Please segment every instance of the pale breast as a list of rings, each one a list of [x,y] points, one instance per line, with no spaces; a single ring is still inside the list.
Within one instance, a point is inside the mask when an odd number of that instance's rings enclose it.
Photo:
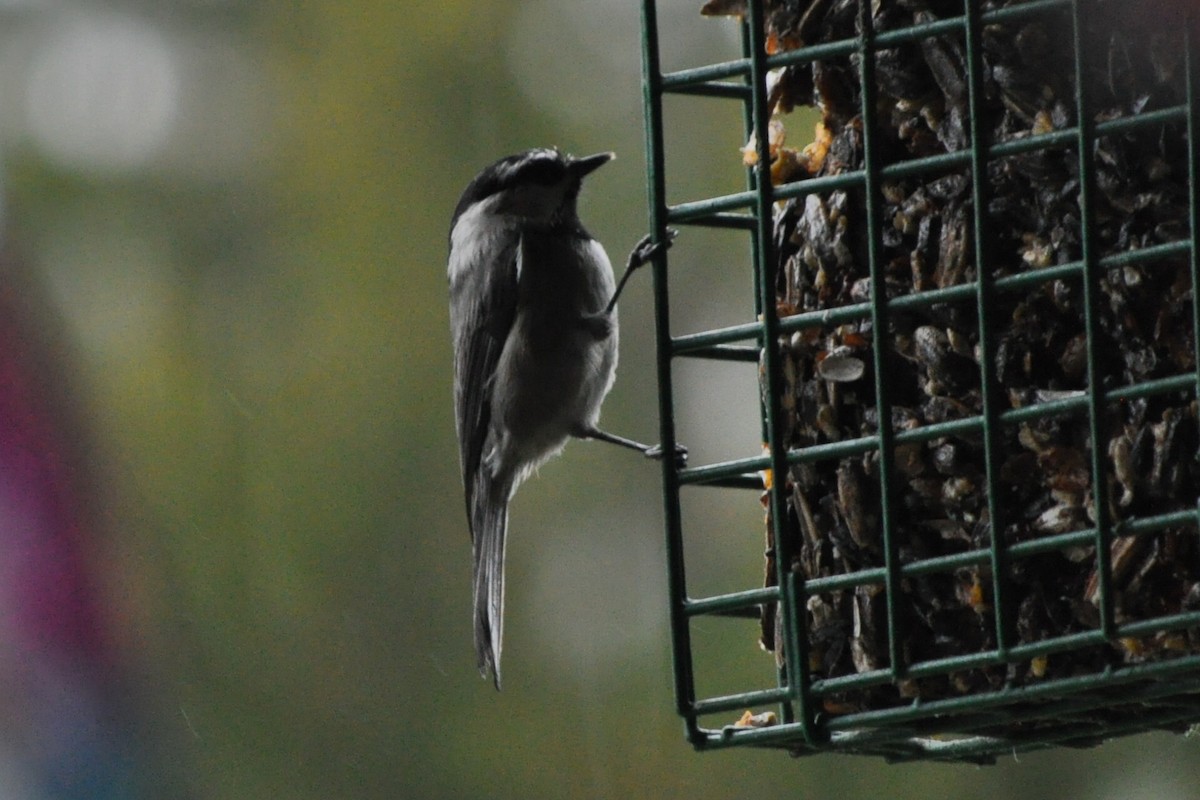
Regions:
[[[561,449],[571,434],[596,423],[601,403],[615,380],[618,332],[614,313],[605,335],[597,335],[606,327],[584,317],[601,314],[614,287],[612,269],[602,247],[591,239],[560,237],[528,237],[522,248],[518,309],[514,325],[498,364],[493,394],[493,419],[521,445],[520,452],[496,453],[508,462],[540,462]]]

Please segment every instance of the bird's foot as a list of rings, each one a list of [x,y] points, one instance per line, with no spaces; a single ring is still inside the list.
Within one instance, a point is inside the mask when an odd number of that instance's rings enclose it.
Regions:
[[[665,231],[666,238],[657,242],[652,241],[652,234],[645,235],[634,247],[627,261],[626,270],[632,271],[650,262],[658,253],[670,248],[678,234],[678,230],[668,227]]]
[[[611,314],[630,276],[639,268],[650,262],[657,254],[669,248],[678,233],[677,229],[667,228],[665,232],[666,238],[657,242],[652,242],[652,234],[648,234],[641,239],[630,254],[623,273],[607,306],[604,313]]]
[[[676,467],[680,469],[686,466],[688,458],[688,448],[680,443],[676,443],[674,451],[674,462]],[[664,449],[660,443],[644,449],[644,455],[649,458],[657,460],[661,460],[664,456]]]

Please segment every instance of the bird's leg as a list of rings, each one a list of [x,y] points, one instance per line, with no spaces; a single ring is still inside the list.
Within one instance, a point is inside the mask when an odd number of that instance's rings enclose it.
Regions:
[[[611,298],[603,313],[607,315],[611,314],[626,283],[635,270],[648,263],[660,252],[670,247],[674,239],[678,235],[678,231],[672,228],[666,228],[666,238],[658,242],[651,242],[652,235],[648,234],[641,239],[629,255],[624,272],[621,277]]]
[[[585,438],[605,442],[638,451],[648,458],[659,459],[663,458],[663,451],[661,445],[646,445],[627,438],[603,431],[593,426],[588,426],[576,431],[574,435],[578,438]],[[688,451],[686,447],[680,444],[676,444],[675,453],[675,460],[678,466],[682,467],[686,464]]]

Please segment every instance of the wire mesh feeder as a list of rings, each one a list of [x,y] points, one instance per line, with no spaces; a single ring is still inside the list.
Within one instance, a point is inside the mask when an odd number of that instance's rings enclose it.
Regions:
[[[643,48],[651,226],[661,239],[669,224],[744,230],[750,237],[757,306],[744,325],[673,337],[666,256],[655,262],[661,436],[666,449],[676,444],[672,372],[678,357],[758,362],[766,453],[684,468],[663,464],[677,704],[697,749],[739,744],[986,764],[1001,754],[1059,745],[1090,746],[1116,736],[1157,729],[1181,731],[1200,719],[1200,597],[1197,282],[1196,25],[1187,3],[1062,0],[808,0],[798,3],[710,0],[703,11],[740,20],[744,58],[663,74],[656,0],[643,0]],[[757,487],[768,511],[766,586],[703,598],[687,595],[679,489],[688,485]],[[667,93],[723,99],[744,105],[748,190],[667,205],[662,100]],[[758,619],[763,648],[775,652],[777,683],[729,695],[698,698],[693,626],[711,616]],[[820,110],[816,140],[801,151],[784,146],[783,119],[800,104]]]

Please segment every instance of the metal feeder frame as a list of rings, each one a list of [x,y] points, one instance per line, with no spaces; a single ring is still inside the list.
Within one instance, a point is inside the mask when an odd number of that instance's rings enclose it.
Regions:
[[[677,445],[672,365],[679,358],[760,362],[765,382],[762,422],[768,453],[683,468],[664,458],[662,468],[676,703],[690,741],[698,750],[746,745],[784,748],[798,755],[831,752],[882,756],[893,761],[926,760],[992,763],[997,756],[1057,746],[1090,746],[1114,737],[1157,729],[1180,730],[1200,719],[1200,654],[1108,668],[1100,672],[869,711],[829,714],[821,699],[839,691],[1013,662],[1160,632],[1200,626],[1200,611],[1119,623],[1114,615],[1110,544],[1114,538],[1200,524],[1200,507],[1114,523],[1109,517],[1103,448],[1091,447],[1090,470],[1097,518],[1094,527],[1010,545],[994,539],[988,548],[901,564],[889,500],[894,446],[968,432],[983,440],[992,523],[1004,517],[995,489],[1000,427],[1047,416],[1087,415],[1092,442],[1103,441],[1101,408],[1123,400],[1171,392],[1197,392],[1200,376],[1195,372],[1104,390],[1092,344],[1096,332],[1099,276],[1111,269],[1186,256],[1192,277],[1194,341],[1200,346],[1199,167],[1195,145],[1197,129],[1195,15],[1185,34],[1186,103],[1097,124],[1082,89],[1085,53],[1079,36],[1085,0],[1037,0],[983,12],[973,0],[964,0],[962,15],[876,34],[866,2],[859,2],[859,37],[766,55],[763,0],[748,0],[742,25],[743,58],[669,73],[661,72],[657,0],[642,0],[643,81],[650,230],[660,242],[671,225],[743,230],[749,235],[757,304],[753,322],[686,335],[671,335],[670,252],[658,255],[653,264],[661,443],[668,453]],[[883,424],[876,435],[789,451],[780,440],[780,354],[767,344],[802,328],[871,319],[876,376],[881,376],[889,312],[955,301],[974,302],[981,334],[983,414],[901,432]],[[980,245],[985,218],[987,161],[1008,155],[1064,146],[1078,151],[1081,258],[1069,263],[997,278],[989,268],[979,268],[975,282],[888,299],[882,290],[880,185],[884,179],[970,170],[976,262],[985,267],[993,261]],[[879,451],[883,567],[805,581],[786,569],[791,560],[782,526],[787,516],[785,481],[775,480],[769,494],[777,552],[778,585],[704,597],[688,596],[679,494],[683,486],[764,487],[760,474],[786,476],[789,465],[873,451]],[[757,164],[747,169],[746,191],[668,205],[662,101],[667,94],[719,98],[743,104],[746,140],[768,128],[767,72],[784,66],[855,53],[860,57],[864,169],[772,186],[767,136],[756,136]],[[1189,232],[1185,239],[1100,258],[1095,238],[1093,141],[1101,134],[1183,122],[1188,134]],[[1077,126],[988,146],[978,121],[982,93],[981,30],[985,24],[1009,22],[1068,7],[1074,19]],[[871,299],[863,303],[780,318],[776,313],[772,209],[776,201],[849,187],[865,193]],[[1081,395],[1009,411],[999,408],[990,309],[996,296],[1064,278],[1082,281],[1089,389]],[[876,135],[875,50],[944,35],[962,35],[967,57],[969,149],[884,165],[872,140]],[[996,647],[985,652],[906,664],[900,650],[897,607],[901,579],[965,567],[989,568],[993,577]],[[1009,563],[1041,553],[1089,544],[1095,550],[1099,583],[1098,628],[1037,642],[1019,643],[1004,595]],[[885,587],[891,667],[866,673],[813,679],[808,668],[804,610],[808,596],[870,584]],[[707,616],[753,617],[764,603],[775,603],[782,620],[784,663],[775,686],[725,696],[697,697],[691,626]],[[777,723],[765,727],[701,724],[705,717],[728,722],[744,709],[777,709]],[[1097,723],[1092,710],[1137,706],[1128,724]],[[889,387],[876,377],[879,419],[890,419]],[[1012,736],[995,733],[1011,723],[1035,721]]]

